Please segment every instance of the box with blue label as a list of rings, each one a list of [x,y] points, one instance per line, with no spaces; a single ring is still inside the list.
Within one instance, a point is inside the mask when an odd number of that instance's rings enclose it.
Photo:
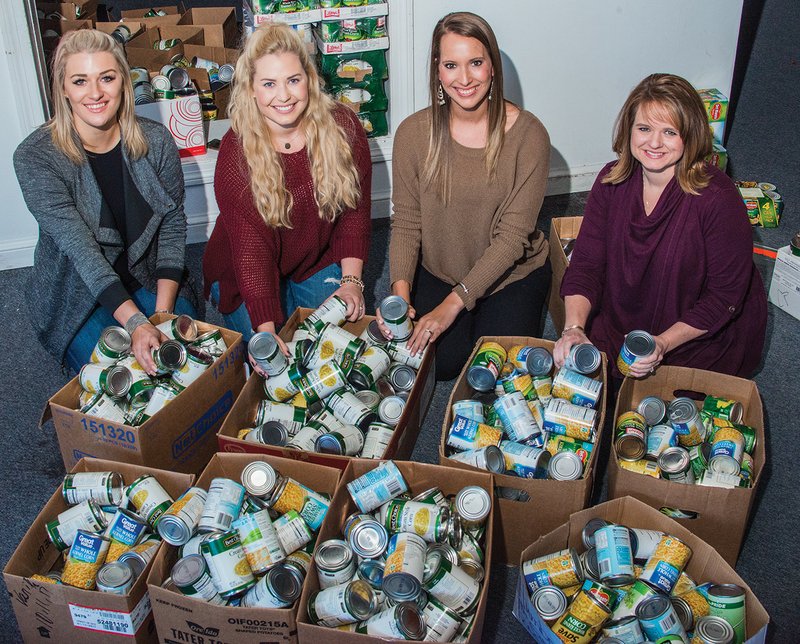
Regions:
[[[714,548],[672,519],[632,497],[622,497],[573,514],[567,522],[535,541],[521,552],[513,614],[539,644],[606,641],[606,637],[618,637],[620,641],[666,641],[688,642],[692,631],[698,641],[723,641],[761,644],[766,641],[769,615],[745,582]],[[704,639],[712,633],[727,634],[728,639]],[[619,554],[627,550],[627,558]]]
[[[66,469],[71,468],[82,456],[94,457],[149,466],[167,470],[196,473],[202,470],[216,451],[217,443],[216,434],[245,383],[244,362],[246,350],[238,333],[195,320],[190,334],[198,341],[213,340],[219,344],[206,350],[189,352],[190,345],[184,345],[190,354],[182,368],[173,373],[168,385],[161,392],[161,383],[142,395],[148,398],[148,404],[142,411],[148,418],[138,425],[134,425],[131,415],[132,409],[115,409],[113,400],[108,396],[88,408],[84,403],[87,395],[78,375],[51,398],[42,418],[42,424],[52,417]],[[147,407],[161,395],[169,399],[171,389],[175,396],[158,411],[147,413]],[[176,316],[157,313],[150,320],[157,325],[172,324]],[[131,370],[136,373],[137,362],[133,359]],[[130,388],[130,392],[140,385],[138,380]]]

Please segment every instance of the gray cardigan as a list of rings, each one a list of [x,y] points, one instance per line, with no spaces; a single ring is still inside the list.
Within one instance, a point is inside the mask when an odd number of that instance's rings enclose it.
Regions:
[[[69,344],[97,305],[97,297],[120,280],[112,266],[122,250],[122,240],[118,231],[99,226],[104,199],[88,161],[77,166],[53,144],[49,130],[42,126],[26,138],[14,152],[14,167],[26,204],[40,226],[39,239],[35,250],[33,271],[27,283],[28,303],[32,326],[44,347],[62,361]],[[130,273],[148,290],[155,291],[158,271],[184,271],[186,224],[184,212],[184,181],[178,152],[171,135],[161,124],[139,117],[139,123],[148,142],[149,151],[142,159],[129,159],[123,142],[123,158],[127,171],[126,181],[132,181],[152,213],[144,232],[128,246]],[[197,299],[189,289],[182,288],[182,293],[196,305]],[[135,204],[126,191],[126,206]]]

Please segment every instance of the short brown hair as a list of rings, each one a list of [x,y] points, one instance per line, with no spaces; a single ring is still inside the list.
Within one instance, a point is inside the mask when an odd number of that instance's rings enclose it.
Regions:
[[[619,160],[607,175],[602,179],[603,183],[619,184],[630,177],[637,163],[631,152],[630,140],[637,110],[651,108],[662,110],[679,133],[684,145],[683,155],[675,167],[675,177],[684,193],[696,194],[708,185],[710,178],[705,169],[706,159],[712,151],[712,137],[704,105],[698,93],[688,81],[676,75],[662,73],[649,75],[637,85],[628,97],[616,120],[613,142],[613,149]]]

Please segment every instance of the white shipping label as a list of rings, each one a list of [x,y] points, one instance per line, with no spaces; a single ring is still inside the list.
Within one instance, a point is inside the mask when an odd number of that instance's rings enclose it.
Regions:
[[[74,627],[118,635],[134,636],[151,611],[151,605],[149,594],[145,593],[132,612],[128,613],[106,609],[88,607],[70,603],[69,607]]]

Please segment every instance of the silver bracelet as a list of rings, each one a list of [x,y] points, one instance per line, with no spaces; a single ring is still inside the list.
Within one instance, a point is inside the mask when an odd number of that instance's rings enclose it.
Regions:
[[[460,286],[463,290],[465,294],[469,294],[469,290],[462,282],[458,282],[458,286]]]
[[[136,329],[140,326],[144,324],[148,324],[149,322],[148,318],[144,314],[140,312],[136,312],[128,318],[125,324],[125,329],[131,337]]]

